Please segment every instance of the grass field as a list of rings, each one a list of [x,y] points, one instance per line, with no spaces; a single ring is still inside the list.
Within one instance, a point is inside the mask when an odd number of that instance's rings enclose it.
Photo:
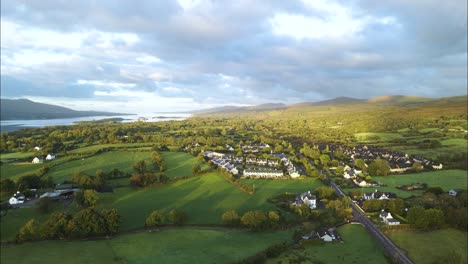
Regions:
[[[280,181],[266,180],[256,182],[256,193],[252,196],[240,190],[217,173],[213,172],[202,176],[179,181],[165,185],[156,186],[144,189],[122,188],[115,189],[113,193],[107,193],[101,194],[101,206],[115,208],[122,214],[122,230],[142,227],[145,219],[152,211],[158,209],[168,211],[174,208],[178,208],[186,212],[189,216],[188,223],[193,224],[221,224],[221,214],[228,210],[234,209],[241,213],[250,210],[263,209],[267,210],[276,209],[274,205],[267,202],[267,199],[284,192],[302,192],[306,190],[311,190],[322,184],[318,181],[312,180]]]
[[[5,164],[0,165],[0,178],[10,178],[15,180],[20,177],[26,175],[32,174],[36,174],[37,176],[39,168],[43,167],[46,164],[35,164],[23,162],[19,163],[15,163]]]
[[[266,263],[270,264],[285,263],[341,263],[345,264],[374,263],[389,263],[385,257],[383,251],[367,232],[361,225],[354,225],[348,224],[338,228],[338,231],[342,237],[344,243],[324,243],[319,245],[305,244],[305,249],[296,249],[290,250],[284,253],[277,258],[268,260]],[[301,262],[293,262],[299,259],[305,260]]]
[[[18,264],[42,263],[46,264],[57,263],[121,263],[194,263],[231,263],[242,259],[266,248],[272,244],[291,240],[291,231],[282,231],[259,233],[254,233],[243,231],[206,230],[184,228],[175,230],[164,230],[159,232],[131,234],[117,237],[110,240],[88,241],[47,241],[2,247],[1,264],[7,264],[11,263]]]
[[[442,187],[445,191],[449,191],[451,189],[468,189],[468,176],[466,171],[460,170],[443,170],[441,171],[435,171],[419,173],[411,174],[394,175],[383,177],[373,177],[373,180],[387,184],[390,187],[396,187],[396,186],[414,183],[425,183],[429,186],[438,186]]]
[[[149,152],[137,152],[115,151],[109,151],[111,152],[106,152],[87,158],[75,160],[58,165],[52,168],[47,175],[52,177],[56,183],[60,183],[72,177],[75,173],[82,172],[93,175],[99,170],[109,171],[115,168],[119,169],[125,172],[131,173],[134,172],[133,167],[132,167],[135,162],[141,160],[145,160],[149,166],[151,157]]]
[[[462,170],[443,170],[441,171],[435,171],[410,174],[383,176],[376,176],[372,179],[376,181],[387,184],[385,187],[380,187],[358,188],[364,192],[373,192],[376,188],[380,191],[393,192],[399,197],[403,198],[407,198],[414,195],[415,196],[421,195],[424,192],[420,190],[416,191],[407,191],[396,188],[397,186],[415,183],[427,183],[429,187],[434,186],[439,186],[443,188],[443,190],[448,191],[451,189],[468,189],[468,179],[467,172]],[[345,188],[342,190],[346,193],[357,188]]]
[[[39,221],[39,222],[44,221],[48,218],[49,215],[45,215],[41,214],[34,208],[23,208],[19,209],[12,209],[8,210],[7,215],[3,216],[0,221],[0,238],[1,242],[9,241],[13,241],[21,226],[22,226],[28,221],[33,218]],[[63,206],[61,204],[57,204],[54,208],[57,210],[63,210]]]
[[[377,133],[370,132],[366,133],[358,133],[354,134],[354,136],[358,142],[365,142],[384,141],[382,142],[391,141],[397,139],[401,139],[403,138],[401,134],[397,133]]]
[[[187,176],[192,176],[192,166],[197,163],[198,163],[197,158],[189,154],[182,152],[161,152],[164,159],[166,169],[165,174],[170,178],[180,177]],[[203,165],[201,169],[207,168],[207,165]]]
[[[428,232],[412,231],[395,231],[387,233],[390,238],[401,248],[408,252],[410,258],[417,264],[432,263],[437,259],[445,260],[449,256],[454,254],[461,256],[463,262],[459,263],[467,263],[466,261],[468,256],[466,250],[468,246],[467,241],[467,233],[453,229],[446,229]],[[445,261],[439,263],[450,263]]]
[[[32,157],[36,154],[33,152],[15,152],[13,153],[8,153],[0,154],[0,160],[3,161],[17,159],[26,159],[31,158],[32,161]]]
[[[93,153],[99,150],[106,148],[135,148],[146,147],[150,146],[151,148],[151,143],[122,143],[120,144],[105,144],[93,145],[79,148],[68,152],[68,153],[73,154]]]

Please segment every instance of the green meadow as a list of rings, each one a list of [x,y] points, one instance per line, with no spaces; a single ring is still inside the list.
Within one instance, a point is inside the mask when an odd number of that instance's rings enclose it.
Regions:
[[[291,240],[292,231],[283,231],[254,233],[246,231],[230,230],[207,230],[191,228],[181,228],[176,230],[164,230],[157,232],[147,232],[123,235],[107,240],[85,241],[48,241],[29,243],[2,247],[1,263],[28,264],[40,264],[67,263],[71,264],[92,263],[126,263],[130,264],[151,263],[199,263],[203,264],[214,263],[231,263],[255,254],[273,244]]]
[[[5,178],[10,178],[14,180],[15,180],[22,176],[27,175],[34,174],[38,174],[38,170],[46,164],[33,164],[29,162],[21,162],[19,163],[14,163],[2,164],[0,167],[0,176],[2,179]]]
[[[425,183],[429,186],[438,186],[442,187],[445,191],[449,191],[451,189],[468,189],[468,176],[466,171],[460,170],[442,170],[440,171],[435,171],[418,173],[410,174],[392,175],[384,177],[373,177],[373,180],[387,184],[390,187],[397,187],[397,186],[415,183]]]
[[[109,151],[85,158],[75,160],[60,164],[50,169],[47,175],[52,176],[55,182],[60,183],[71,178],[76,173],[81,172],[86,173],[94,176],[97,170],[109,171],[115,168],[119,169],[125,172],[132,173],[133,171],[133,165],[136,161],[145,160],[149,166],[151,159],[150,152],[113,151]]]
[[[164,159],[165,165],[165,174],[170,178],[189,176],[192,176],[192,165],[199,163],[195,157],[189,154],[182,152],[161,152]],[[207,165],[202,165],[202,169],[207,168]]]
[[[287,263],[341,263],[346,264],[369,263],[389,263],[385,257],[382,249],[373,239],[361,225],[355,225],[350,224],[339,227],[338,229],[343,241],[342,243],[338,242],[329,243],[321,242],[315,244],[307,242],[304,243],[304,249],[292,249],[282,254],[278,257],[267,261],[268,264]]]
[[[241,213],[246,211],[259,209],[268,210],[276,210],[275,206],[266,200],[283,192],[293,192],[298,193],[307,190],[313,190],[322,184],[318,181],[312,180],[283,181],[267,180],[259,180],[255,182],[256,192],[252,195],[245,193],[229,182],[221,175],[216,172],[212,172],[204,175],[163,185],[158,185],[141,189],[128,188],[116,188],[113,193],[100,193],[101,199],[100,203],[102,207],[116,208],[122,216],[122,229],[124,230],[142,227],[145,219],[152,211],[157,209],[167,212],[175,207],[188,213],[188,224],[221,224],[221,215],[226,211],[234,209]]]
[[[401,248],[407,252],[412,261],[416,264],[433,263],[437,260],[441,263],[455,263],[460,264],[467,263],[467,254],[468,242],[466,232],[453,229],[445,229],[427,232],[417,231],[393,231],[387,232],[387,235]],[[447,260],[451,256],[459,257],[455,262]]]

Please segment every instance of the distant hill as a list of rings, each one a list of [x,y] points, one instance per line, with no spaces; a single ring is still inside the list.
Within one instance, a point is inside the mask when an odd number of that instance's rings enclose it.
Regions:
[[[99,116],[127,115],[128,114],[106,112],[94,111],[78,111],[63,107],[59,106],[35,102],[25,99],[12,100],[10,99],[1,99],[0,104],[0,120],[14,120],[23,119],[27,120],[38,119],[71,118],[74,117]]]
[[[408,106],[406,107],[414,106],[436,104],[466,102],[468,96],[460,96],[441,98],[431,98],[414,96],[394,95],[388,95],[386,96],[382,96],[366,99],[360,99],[349,97],[339,97],[332,99],[315,102],[305,102],[287,105],[283,104],[275,104],[273,103],[254,106],[245,106],[241,107],[235,106],[226,106],[201,110],[194,112],[196,114],[221,113],[236,113],[253,112],[274,110],[287,109],[297,109],[303,107],[335,106],[356,105],[378,105],[401,106]]]
[[[219,113],[227,113],[246,112],[263,111],[279,109],[284,109],[288,107],[284,104],[280,103],[267,103],[269,104],[265,104],[253,106],[241,106],[243,107],[235,106],[227,106],[212,108],[195,111],[192,113],[198,114]]]
[[[337,98],[315,102],[304,102],[296,104],[289,105],[289,107],[311,106],[317,106],[334,105],[353,104],[364,103],[368,101],[365,99],[359,99],[348,97],[337,97]]]

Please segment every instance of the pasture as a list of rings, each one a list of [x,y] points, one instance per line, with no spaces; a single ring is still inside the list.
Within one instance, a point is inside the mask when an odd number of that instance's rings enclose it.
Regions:
[[[146,232],[123,235],[107,240],[85,241],[47,241],[8,246],[2,247],[1,262],[6,264],[11,263],[19,264],[40,263],[48,264],[55,263],[136,263],[231,263],[242,259],[265,249],[272,244],[290,240],[292,231],[284,231],[253,233],[247,231],[221,230],[207,230],[191,228],[183,228],[175,230],[164,230],[157,232]]]
[[[0,154],[0,159],[2,162],[10,160],[25,159],[31,159],[34,157],[35,153],[33,152],[15,152],[13,153],[4,153]]]
[[[391,141],[397,139],[402,139],[403,137],[401,134],[397,133],[377,133],[369,132],[367,133],[355,133],[354,135],[355,139],[359,142],[384,142]]]
[[[48,163],[38,164],[33,164],[29,162],[16,162],[18,163],[14,163],[2,164],[0,167],[0,178],[4,179],[5,178],[10,178],[13,180],[15,180],[22,176],[34,174],[38,175],[39,173],[39,169]]]
[[[114,189],[114,193],[106,193],[100,194],[101,198],[100,203],[102,207],[116,208],[122,216],[122,230],[142,227],[145,219],[152,211],[157,209],[168,212],[175,207],[188,213],[188,224],[221,224],[221,215],[226,211],[234,209],[241,213],[251,210],[276,210],[275,206],[266,200],[283,192],[293,192],[297,193],[309,190],[313,191],[317,187],[321,185],[320,181],[312,180],[251,180],[250,183],[256,183],[256,194],[250,195],[240,190],[232,184],[226,181],[222,175],[213,172],[204,175],[163,185],[158,185],[142,189],[135,189],[130,187]]]
[[[319,242],[315,244],[307,242],[304,243],[304,249],[292,249],[282,254],[278,258],[270,259],[265,263],[271,264],[282,263],[341,263],[345,264],[368,263],[389,263],[385,257],[383,251],[367,232],[361,225],[353,225],[349,224],[337,228],[344,242],[343,243],[335,242],[331,243]],[[303,262],[298,261],[300,258]]]
[[[79,154],[94,153],[105,148],[124,149],[131,148],[152,147],[151,143],[121,143],[119,144],[101,144],[82,147],[68,152],[68,153],[73,154]]]
[[[165,163],[165,174],[170,178],[189,176],[192,176],[192,165],[199,163],[195,157],[191,155],[184,152],[161,152],[163,158]],[[208,166],[204,164],[201,166],[202,170]]]
[[[97,170],[109,171],[116,168],[128,173],[134,172],[133,167],[132,167],[135,162],[141,160],[145,160],[150,167],[150,163],[151,157],[149,152],[112,151],[109,151],[85,158],[73,160],[65,163],[62,163],[50,169],[46,176],[52,176],[55,182],[60,183],[71,178],[76,173],[81,172],[86,173],[94,176]]]
[[[385,176],[387,177],[379,176],[373,177],[373,180],[384,183],[388,185],[388,187],[396,187],[400,185],[412,184],[413,183],[425,183],[429,186],[438,186],[442,187],[445,191],[449,191],[451,189],[468,189],[468,181],[467,172],[462,170],[442,170],[440,171],[436,171],[408,174]]]
[[[468,256],[466,249],[468,247],[467,240],[467,235],[465,232],[453,229],[445,229],[427,232],[417,231],[388,231],[387,234],[399,247],[408,252],[408,255],[415,264],[433,263],[437,260],[441,263],[467,263],[466,261]],[[460,262],[450,262],[447,258],[451,256],[455,256],[460,257]]]

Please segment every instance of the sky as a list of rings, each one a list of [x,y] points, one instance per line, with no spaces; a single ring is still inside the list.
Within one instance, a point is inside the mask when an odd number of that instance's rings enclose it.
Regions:
[[[20,0],[16,1],[1,1],[1,98],[25,98],[40,102],[56,104],[79,110],[96,110],[134,113],[166,111],[185,111],[227,105],[254,105],[266,103],[291,103],[325,100],[341,96],[367,98],[384,95],[414,95],[432,98],[467,94],[467,0],[403,0],[297,0],[246,1],[165,0],[149,1],[83,0],[77,1]]]

